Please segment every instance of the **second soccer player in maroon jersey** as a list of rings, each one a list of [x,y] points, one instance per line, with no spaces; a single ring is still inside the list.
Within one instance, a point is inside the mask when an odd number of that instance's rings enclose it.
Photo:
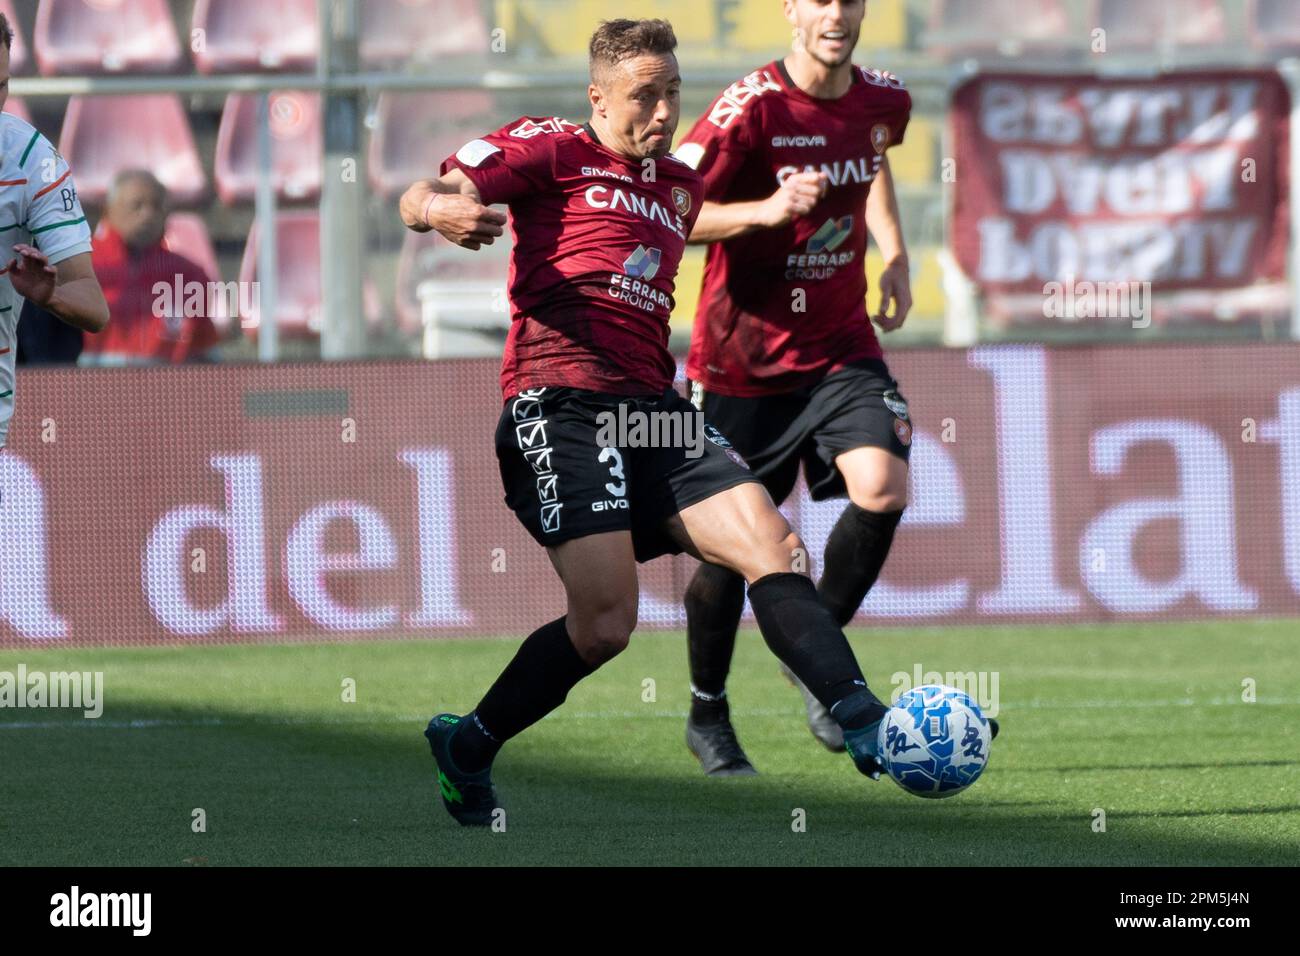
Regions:
[[[907,402],[885,363],[866,308],[865,258],[869,231],[886,260],[875,323],[886,333],[902,326],[911,304],[906,251],[886,151],[903,140],[912,102],[901,81],[888,73],[860,68],[850,61],[867,13],[864,0],[783,0],[781,6],[794,31],[793,52],[747,75],[720,94],[674,152],[704,175],[705,200],[689,242],[710,243],[687,368],[694,402],[744,457],[779,505],[792,492],[801,464],[813,500],[847,495],[850,501],[828,539],[818,593],[841,626],[851,621],[884,563],[906,503],[912,425]],[[686,740],[707,773],[723,776],[754,773],[731,725],[725,686],[744,600],[744,582],[731,569],[703,563],[688,586],[686,603],[693,700]],[[832,751],[845,747],[842,729],[824,705],[824,689],[803,684],[786,668],[787,675],[804,693],[812,733]]]

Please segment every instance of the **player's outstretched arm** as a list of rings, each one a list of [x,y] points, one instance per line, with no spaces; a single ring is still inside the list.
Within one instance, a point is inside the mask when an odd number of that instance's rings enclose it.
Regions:
[[[879,280],[880,306],[874,320],[883,331],[888,332],[901,327],[912,305],[909,264],[890,167],[886,157],[882,163],[868,196],[866,219],[867,228],[887,264]],[[894,302],[894,315],[889,315],[890,301]]]
[[[34,247],[26,244],[18,244],[13,247],[17,257],[9,264],[10,280],[16,292],[55,315],[65,322],[86,332],[98,333],[106,327],[110,318],[108,306],[92,266],[90,253],[79,253],[52,265],[46,256]]]
[[[416,181],[401,197],[399,210],[403,223],[416,232],[435,230],[448,240],[467,249],[476,250],[493,242],[494,238],[503,235],[506,215],[482,204],[480,192],[472,181],[460,169],[455,169],[438,179]]]
[[[827,179],[824,173],[803,172],[790,175],[773,195],[764,200],[729,203],[705,202],[688,240],[688,244],[704,244],[726,240],[765,228],[776,228],[786,225],[797,217],[809,214],[826,191]]]

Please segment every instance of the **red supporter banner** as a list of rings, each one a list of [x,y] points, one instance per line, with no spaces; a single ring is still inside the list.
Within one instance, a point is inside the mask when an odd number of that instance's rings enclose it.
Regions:
[[[505,507],[492,445],[500,401],[494,359],[437,362],[345,363],[123,370],[22,370],[10,447],[0,457],[0,646],[120,645],[526,634],[563,611],[563,597],[548,560]],[[883,575],[859,614],[858,623],[1068,622],[1300,614],[1300,344],[1050,349],[1012,346],[894,352],[889,360],[914,413],[911,501]],[[640,628],[682,628],[681,593],[695,563],[680,556],[643,565]],[[785,509],[809,546],[814,571],[843,501],[811,502],[800,488]]]
[[[951,112],[956,164],[951,240],[957,263],[983,292],[1048,294],[1047,283],[1150,283],[1151,293],[1236,289],[1285,279],[1288,232],[1289,93],[1281,76],[1269,71],[1217,71],[1158,75],[1151,78],[1105,78],[1094,76],[980,75],[962,85],[953,95]]]

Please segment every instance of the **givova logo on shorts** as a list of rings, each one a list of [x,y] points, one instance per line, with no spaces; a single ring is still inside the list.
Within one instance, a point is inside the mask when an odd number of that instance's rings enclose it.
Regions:
[[[543,532],[552,533],[560,530],[562,505],[558,497],[558,477],[552,470],[553,449],[549,444],[541,400],[546,388],[522,390],[512,404],[512,418],[516,425],[517,446],[534,471],[540,508],[540,518]]]

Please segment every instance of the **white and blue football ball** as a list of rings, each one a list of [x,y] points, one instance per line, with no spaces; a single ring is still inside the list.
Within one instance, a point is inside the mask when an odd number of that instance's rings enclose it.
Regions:
[[[991,737],[989,724],[976,703],[964,692],[945,685],[931,684],[916,687],[903,694],[880,722],[878,733],[879,759],[892,779],[908,792],[924,798],[943,798],[959,793],[977,780],[987,764]]]

